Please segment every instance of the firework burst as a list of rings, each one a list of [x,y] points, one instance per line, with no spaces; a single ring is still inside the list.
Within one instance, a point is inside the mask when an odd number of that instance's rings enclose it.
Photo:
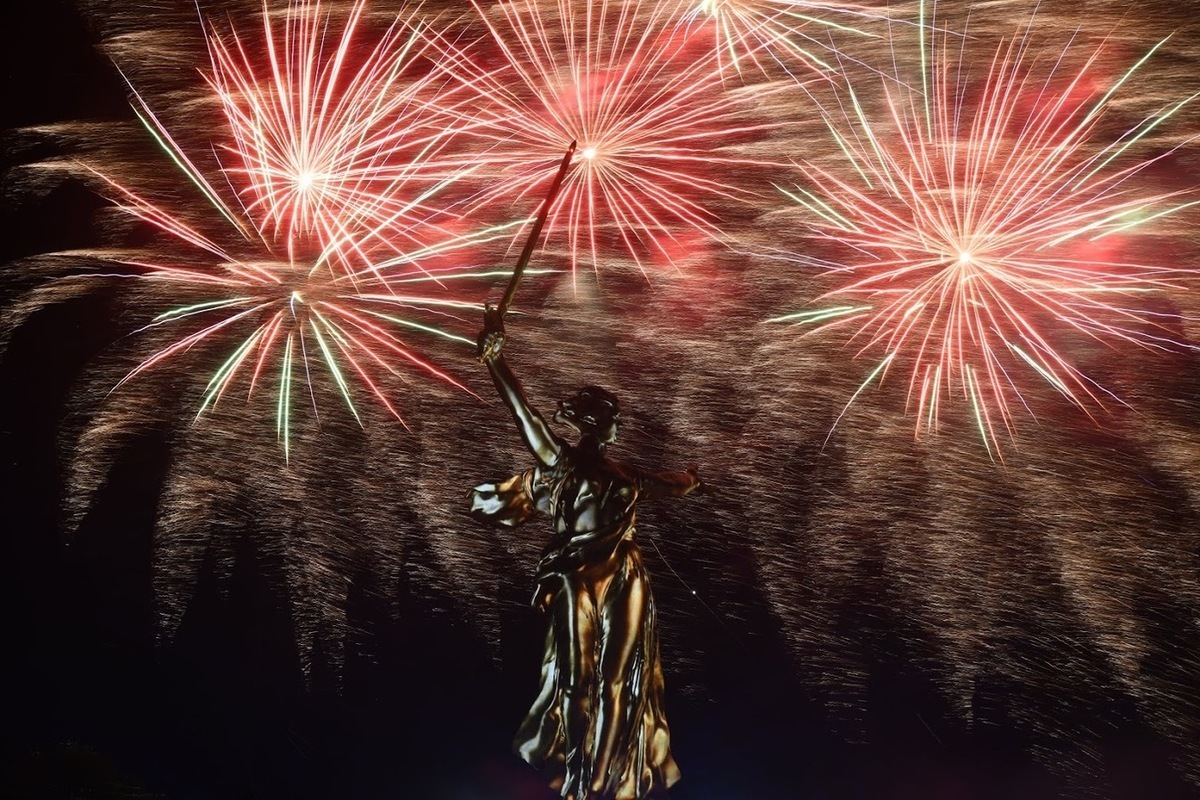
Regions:
[[[365,248],[390,247],[397,252],[426,243],[422,233],[413,229],[433,212],[430,199],[446,179],[435,176],[437,157],[448,141],[448,129],[430,114],[422,98],[436,96],[443,107],[453,107],[454,93],[429,69],[423,25],[414,12],[398,18],[370,44],[364,42],[365,0],[356,0],[339,27],[320,3],[293,3],[278,13],[263,7],[261,39],[248,41],[232,27],[224,31],[210,25],[207,38],[212,74],[205,76],[228,121],[232,143],[222,147],[231,160],[226,169],[247,214],[262,235],[284,243],[290,254],[301,242],[321,241],[331,261],[362,262]]]
[[[749,91],[726,92],[709,53],[697,54],[667,3],[619,2],[576,4],[563,0],[547,6],[526,0],[498,5],[494,14],[475,4],[491,36],[464,48],[440,41],[443,70],[478,97],[474,119],[462,119],[458,129],[480,146],[469,158],[481,163],[480,175],[489,181],[470,201],[471,210],[517,202],[527,206],[545,190],[569,141],[579,142],[575,165],[563,184],[562,197],[546,231],[547,248],[557,241],[568,251],[573,271],[583,264],[596,268],[603,258],[626,257],[644,271],[653,262],[675,265],[674,238],[684,232],[701,232],[708,240],[723,238],[717,213],[757,199],[732,175],[764,164],[738,148],[781,124],[750,116]],[[756,96],[778,92],[782,86],[757,86]],[[490,66],[497,54],[503,65]]]
[[[300,386],[306,386],[315,414],[318,409],[315,370],[321,368],[356,420],[362,421],[352,386],[360,386],[392,415],[404,422],[384,385],[414,373],[465,389],[461,384],[418,352],[407,337],[440,337],[471,346],[474,341],[446,330],[462,311],[480,306],[456,298],[449,288],[457,279],[477,277],[463,270],[430,269],[424,265],[486,240],[488,231],[468,235],[443,231],[436,208],[427,205],[448,180],[426,181],[423,160],[435,151],[433,135],[410,150],[399,144],[410,132],[392,117],[401,107],[381,100],[394,86],[396,70],[380,66],[392,51],[383,45],[371,52],[362,69],[348,77],[340,71],[349,39],[343,38],[333,65],[317,70],[319,8],[303,12],[285,37],[284,56],[268,48],[275,75],[275,100],[240,77],[237,92],[230,90],[232,49],[210,42],[220,77],[212,80],[237,139],[242,165],[225,173],[247,178],[254,201],[238,209],[226,201],[135,90],[134,107],[138,117],[186,178],[205,196],[209,215],[196,224],[98,171],[119,208],[166,233],[173,252],[167,257],[119,258],[131,276],[168,286],[180,302],[151,321],[149,328],[169,326],[185,333],[132,370],[121,384],[164,362],[176,361],[201,344],[232,347],[207,384],[198,417],[241,384],[249,396],[266,383],[275,389],[276,427],[287,456],[290,450],[290,426]],[[292,170],[309,156],[330,159],[306,193],[280,188],[297,177]],[[238,104],[249,98],[257,102],[251,115]],[[208,220],[221,223],[221,232],[205,233]],[[303,80],[291,85],[297,58]],[[333,98],[335,84],[347,93]],[[393,43],[394,27],[383,42]],[[177,252],[183,244],[192,255]]]
[[[789,74],[798,68],[810,71],[826,71],[834,69],[830,61],[836,62],[836,51],[829,37],[834,32],[851,34],[860,37],[874,36],[856,25],[867,20],[884,18],[882,11],[861,4],[810,0],[691,0],[682,15],[682,21],[692,33],[707,29],[714,42],[714,50],[721,72],[732,70],[741,75],[744,65],[750,64],[759,72],[768,74],[773,63]]]
[[[1031,44],[1032,23],[996,48],[980,86],[968,76],[960,38],[941,34],[928,48],[921,33],[922,77],[915,86],[891,79],[882,83],[882,114],[869,108],[847,76],[835,102],[822,104],[823,117],[846,160],[844,170],[802,162],[803,184],[786,192],[807,211],[815,233],[854,254],[840,264],[826,266],[841,284],[826,296],[839,304],[778,318],[782,321],[852,328],[861,354],[879,359],[856,394],[895,369],[909,375],[909,404],[917,415],[917,431],[937,429],[940,401],[962,395],[969,403],[985,443],[991,450],[1023,401],[1021,386],[1028,376],[1038,376],[1085,412],[1111,395],[1075,366],[1066,347],[1073,333],[1111,345],[1131,343],[1152,349],[1172,346],[1172,334],[1140,300],[1144,294],[1170,288],[1186,277],[1188,271],[1122,259],[1127,232],[1196,203],[1180,198],[1185,192],[1148,190],[1137,180],[1172,151],[1159,146],[1150,157],[1134,157],[1149,135],[1197,95],[1171,103],[1114,137],[1106,135],[1112,100],[1158,47],[1120,75],[1108,80],[1101,72],[1104,42],[1080,59],[1079,44],[1068,43],[1041,72]]]
[[[121,259],[135,278],[167,285],[173,294],[190,300],[158,315],[148,327],[168,326],[189,331],[139,364],[117,386],[160,364],[175,361],[203,343],[232,349],[208,382],[197,416],[212,408],[240,382],[249,400],[259,386],[270,384],[275,390],[276,428],[287,456],[290,450],[290,422],[299,393],[292,387],[303,384],[317,411],[314,368],[322,367],[355,419],[362,421],[351,386],[356,382],[403,424],[403,420],[381,381],[404,378],[402,367],[466,390],[458,381],[423,357],[404,335],[437,336],[470,345],[473,341],[446,329],[447,324],[462,320],[456,315],[479,304],[456,299],[444,289],[450,280],[469,275],[429,275],[410,267],[403,277],[392,263],[374,264],[353,274],[335,273],[326,265],[265,257],[255,260],[236,257],[179,219],[109,179],[123,210],[155,225],[180,242],[188,243],[209,256],[210,263],[190,267],[184,259]],[[411,254],[405,258],[415,262],[422,254]]]

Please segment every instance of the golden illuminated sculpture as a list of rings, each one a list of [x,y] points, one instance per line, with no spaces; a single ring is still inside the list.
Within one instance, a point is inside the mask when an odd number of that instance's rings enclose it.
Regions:
[[[649,578],[635,539],[636,504],[643,498],[686,495],[702,486],[696,472],[649,472],[609,459],[606,448],[616,440],[620,416],[617,398],[598,387],[586,387],[559,405],[553,419],[577,429],[580,439],[573,446],[558,436],[529,402],[501,352],[504,342],[503,312],[488,307],[478,350],[537,465],[499,484],[482,484],[472,492],[471,514],[478,519],[515,527],[538,511],[550,517],[555,533],[539,561],[533,605],[548,616],[540,692],[515,738],[515,751],[533,766],[551,771],[551,786],[573,800],[643,798],[676,783],[680,774],[670,751],[669,732],[663,709],[664,686]]]

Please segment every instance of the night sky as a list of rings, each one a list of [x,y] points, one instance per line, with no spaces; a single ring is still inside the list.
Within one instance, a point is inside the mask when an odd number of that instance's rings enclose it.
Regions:
[[[513,531],[482,528],[466,515],[469,487],[515,473],[531,463],[468,346],[427,342],[430,354],[479,396],[420,378],[394,387],[409,430],[368,400],[360,427],[319,375],[320,414],[298,414],[286,463],[268,398],[231,398],[193,424],[207,381],[224,356],[204,348],[109,391],[170,335],[134,333],[175,300],[120,280],[91,279],[103,248],[160,252],[171,243],[112,209],[80,162],[110,171],[193,215],[201,207],[134,119],[115,60],[193,153],[207,153],[218,136],[194,101],[208,57],[193,4],[43,1],[10,12],[4,29],[0,411],[4,731],[0,795],[24,798],[552,798],[539,775],[510,753],[510,741],[536,690],[543,622],[528,604],[535,562],[550,531],[543,519]],[[939,431],[916,436],[900,375],[851,399],[873,365],[841,336],[810,336],[764,320],[797,310],[831,287],[829,277],[783,252],[833,259],[761,168],[705,174],[761,192],[762,204],[716,206],[713,219],[738,244],[724,248],[684,231],[674,267],[657,263],[645,274],[622,263],[527,279],[509,324],[508,357],[539,408],[594,382],[621,397],[625,424],[613,456],[647,467],[698,468],[714,493],[639,508],[639,541],[654,579],[674,755],[684,775],[672,798],[1182,798],[1200,795],[1200,447],[1200,287],[1170,289],[1146,299],[1178,343],[1162,352],[1068,337],[1059,343],[1081,369],[1120,398],[1082,412],[1044,382],[1030,381],[1014,423],[991,455],[963,404],[947,404]],[[1200,89],[1200,27],[1187,3],[1088,1],[1043,4],[1031,40],[1051,61],[1078,28],[1082,42],[1113,33],[1100,74],[1116,75],[1167,34],[1175,33],[1121,96],[1112,127]],[[838,154],[801,95],[771,89],[763,77],[754,111],[788,123],[730,148],[828,164]],[[1200,266],[1193,208],[1130,240],[1122,257]],[[974,4],[968,24],[985,70],[993,39],[1017,31],[1032,5],[1018,1]],[[1137,178],[1170,189],[1200,186],[1200,149],[1189,142]],[[1200,109],[1188,107],[1143,144],[1152,155],[1200,133]],[[255,2],[202,3],[205,14],[257,32]],[[497,242],[469,253],[479,266],[510,265],[514,255]],[[944,24],[961,30],[969,3],[942,3]],[[497,300],[501,277],[469,290]],[[478,323],[464,316],[455,331],[472,338]],[[563,268],[564,254],[548,248],[544,265]],[[912,20],[915,3],[892,10]]]

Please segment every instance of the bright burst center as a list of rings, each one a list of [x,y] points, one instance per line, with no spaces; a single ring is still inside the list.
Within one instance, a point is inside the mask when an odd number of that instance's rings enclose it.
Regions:
[[[302,192],[308,192],[314,185],[316,178],[315,174],[311,171],[305,171],[297,174],[296,182],[298,189]]]
[[[584,159],[588,160],[592,160],[596,158],[597,154],[597,150],[595,146],[590,146],[583,149],[581,154]]]

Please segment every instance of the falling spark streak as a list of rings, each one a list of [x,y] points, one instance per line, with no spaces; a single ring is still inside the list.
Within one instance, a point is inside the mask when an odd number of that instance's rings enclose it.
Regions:
[[[519,0],[496,6],[496,13],[474,2],[491,38],[464,47],[438,39],[442,70],[479,99],[472,107],[473,118],[459,117],[458,130],[478,143],[469,157],[488,181],[468,204],[471,210],[513,203],[528,206],[530,198],[543,196],[569,141],[580,145],[546,230],[544,247],[566,246],[574,276],[582,263],[597,269],[602,260],[628,256],[645,274],[650,257],[675,266],[674,239],[688,228],[720,241],[724,235],[717,221],[716,205],[747,204],[757,197],[731,176],[738,171],[772,165],[735,151],[738,144],[761,138],[784,123],[751,118],[749,100],[786,89],[784,83],[756,86],[754,92],[726,90],[709,54],[695,54],[669,2],[601,2],[579,5],[563,0],[548,5]],[[494,69],[488,56],[475,50],[495,46],[504,64]]]
[[[843,282],[823,298],[866,301],[776,317],[772,322],[819,323],[815,331],[852,323],[860,355],[882,354],[882,362],[852,396],[897,365],[909,374],[908,403],[915,406],[916,434],[937,429],[941,402],[960,392],[969,404],[989,454],[998,456],[1000,429],[1014,430],[1014,403],[1025,405],[1018,368],[1026,367],[1086,413],[1112,394],[1087,377],[1054,342],[1072,330],[1111,346],[1124,342],[1155,349],[1181,347],[1154,314],[1131,301],[1140,294],[1178,287],[1195,273],[1183,268],[1091,258],[1080,245],[1128,231],[1199,203],[1175,201],[1185,191],[1147,191],[1135,179],[1174,150],[1135,160],[1131,149],[1198,95],[1166,105],[1114,139],[1104,138],[1098,127],[1116,93],[1161,45],[1161,41],[1094,100],[1084,87],[1097,76],[1103,41],[1064,79],[1080,45],[1068,42],[1039,83],[1031,53],[1032,18],[1018,36],[998,44],[977,97],[972,97],[961,49],[920,29],[922,79],[910,85],[895,76],[882,82],[883,114],[866,108],[848,70],[843,68],[834,103],[819,103],[822,116],[847,161],[842,171],[805,161],[798,165],[807,185],[780,191],[809,213],[808,224],[818,237],[851,249],[854,259],[825,269]]]
[[[222,147],[232,163],[225,166],[247,214],[263,237],[284,242],[291,258],[297,246],[315,240],[325,249],[320,258],[338,263],[362,261],[373,246],[392,247],[397,253],[424,244],[424,234],[413,226],[439,210],[430,204],[431,194],[442,188],[444,169],[437,167],[438,156],[450,139],[450,131],[431,113],[422,98],[436,94],[441,105],[453,109],[454,93],[422,65],[428,40],[415,10],[395,20],[373,45],[364,44],[358,30],[364,26],[365,0],[355,0],[337,35],[331,13],[322,10],[320,2],[291,4],[280,15],[263,8],[261,40],[248,41],[233,28],[223,32],[210,25],[206,34],[212,72],[206,78],[228,121],[233,143]]]
[[[769,75],[771,62],[780,66],[787,74],[795,76],[797,66],[811,72],[831,71],[835,68],[825,59],[836,60],[837,53],[828,37],[833,31],[865,38],[877,38],[875,34],[854,26],[860,21],[885,19],[887,14],[863,4],[814,0],[690,0],[681,20],[691,34],[711,25],[718,68],[723,73],[732,70],[741,76],[744,63],[749,62],[760,73]]]
[[[833,319],[839,319],[871,310],[871,306],[858,306],[839,306],[793,313],[766,320],[770,323],[791,322],[795,324],[814,324]]]

